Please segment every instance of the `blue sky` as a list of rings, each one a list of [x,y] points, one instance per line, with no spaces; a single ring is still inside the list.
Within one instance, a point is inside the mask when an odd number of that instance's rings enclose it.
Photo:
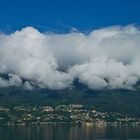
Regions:
[[[81,31],[86,31],[102,27],[114,25],[140,24],[140,0],[0,0],[0,30],[6,32],[11,32],[17,29],[19,29],[26,26],[32,26],[42,31],[49,30],[56,32],[62,32],[71,30],[72,27],[74,27]]]

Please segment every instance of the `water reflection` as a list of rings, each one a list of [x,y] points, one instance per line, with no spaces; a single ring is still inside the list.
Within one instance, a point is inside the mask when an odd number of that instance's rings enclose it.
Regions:
[[[49,125],[31,126],[0,126],[0,140],[85,140],[104,139],[125,139],[136,138],[140,139],[140,127],[138,126],[116,126],[104,126],[86,125],[78,125],[60,124],[47,124]]]

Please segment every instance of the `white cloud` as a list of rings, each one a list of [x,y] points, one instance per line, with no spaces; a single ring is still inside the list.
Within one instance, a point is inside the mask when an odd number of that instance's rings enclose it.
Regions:
[[[116,26],[95,30],[88,35],[82,34],[84,33],[74,32],[63,34],[41,33],[35,29],[31,27],[24,28],[20,31],[17,31],[9,35],[6,35],[3,33],[0,34],[0,75],[9,75],[9,78],[0,77],[0,87],[14,86],[21,86],[25,89],[31,89],[36,87],[54,89],[61,89],[71,87],[75,79],[79,79],[79,81],[83,83],[92,89],[113,88],[122,88],[133,89],[133,87],[140,79],[140,67],[139,63],[140,59],[140,33],[139,29],[130,25],[125,27]]]
[[[8,80],[4,80],[6,79],[0,77],[0,86],[3,87],[13,86],[16,85],[18,87],[22,85],[22,79],[18,76],[15,74],[9,73],[8,76],[9,77]]]

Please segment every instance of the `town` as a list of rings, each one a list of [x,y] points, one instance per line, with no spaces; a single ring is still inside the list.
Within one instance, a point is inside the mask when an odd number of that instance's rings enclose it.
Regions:
[[[0,106],[0,125],[24,125],[37,124],[58,123],[56,122],[63,123],[77,123],[79,124],[84,123],[88,124],[93,123],[100,125],[113,124],[117,125],[126,124],[135,124],[139,125],[140,123],[140,118],[137,117],[137,118],[131,116],[127,114],[123,114],[115,112],[104,112],[96,110],[97,109],[93,106],[89,106],[78,104],[59,104],[61,105],[53,106],[31,106],[23,105],[10,107]]]

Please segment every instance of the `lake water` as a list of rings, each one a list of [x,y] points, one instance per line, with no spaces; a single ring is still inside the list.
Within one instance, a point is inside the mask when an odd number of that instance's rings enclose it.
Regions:
[[[140,126],[104,126],[102,127],[90,125],[78,125],[60,124],[46,124],[48,125],[32,126],[0,126],[0,140],[128,140],[140,140]]]

